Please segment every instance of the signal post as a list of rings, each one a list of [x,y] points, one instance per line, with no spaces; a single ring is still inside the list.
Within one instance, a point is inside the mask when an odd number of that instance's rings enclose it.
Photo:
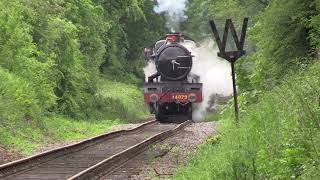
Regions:
[[[209,22],[219,49],[218,56],[225,59],[230,62],[231,66],[232,73],[233,87],[234,105],[236,122],[238,123],[239,121],[239,111],[237,95],[236,80],[236,72],[235,65],[236,61],[244,55],[246,54],[246,51],[244,51],[244,46],[247,29],[248,23],[249,18],[244,18],[241,34],[240,35],[240,39],[239,39],[233,23],[231,19],[227,19],[225,25],[224,33],[223,35],[222,42],[220,37],[214,21],[212,20]],[[236,45],[237,50],[235,51],[230,51],[226,52],[226,47],[229,30],[231,31],[231,34]]]

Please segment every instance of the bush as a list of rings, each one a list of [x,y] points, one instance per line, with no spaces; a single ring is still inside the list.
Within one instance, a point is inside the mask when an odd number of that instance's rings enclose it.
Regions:
[[[19,78],[0,68],[0,82],[1,80],[0,89],[0,118],[2,123],[17,123],[25,121],[26,122],[33,120],[37,120],[40,116],[41,108],[37,104],[37,97],[34,91],[27,82],[20,78]]]

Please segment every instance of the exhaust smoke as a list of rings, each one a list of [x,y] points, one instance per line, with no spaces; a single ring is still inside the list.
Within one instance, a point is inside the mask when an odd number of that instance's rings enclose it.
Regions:
[[[167,28],[173,32],[181,31],[180,30],[180,22],[186,21],[187,17],[184,13],[188,0],[157,0],[158,4],[154,9],[155,12],[159,14],[164,13],[165,13],[166,21]]]
[[[201,42],[199,46],[197,46],[193,43],[184,43],[184,46],[188,48],[192,53],[195,57],[193,63],[192,73],[199,75],[201,83],[203,83],[203,97],[204,99],[202,103],[194,107],[193,118],[196,121],[200,121],[204,119],[207,113],[207,109],[208,109],[210,105],[209,103],[213,95],[219,95],[228,96],[232,95],[232,80],[230,66],[228,62],[217,57],[217,49],[214,45],[213,39],[208,39]]]
[[[156,67],[154,61],[149,61],[146,67],[144,67],[143,72],[144,70],[145,78],[145,82],[148,82],[148,77],[156,73],[157,72]]]

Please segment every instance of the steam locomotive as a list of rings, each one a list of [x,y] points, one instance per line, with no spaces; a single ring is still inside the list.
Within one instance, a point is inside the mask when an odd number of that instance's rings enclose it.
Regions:
[[[168,123],[173,122],[182,122],[188,120],[192,120],[193,105],[196,103],[201,103],[203,99],[202,94],[202,83],[200,83],[200,77],[191,72],[193,63],[193,56],[189,50],[183,45],[186,43],[194,43],[194,41],[188,39],[180,33],[171,33],[155,43],[151,48],[145,48],[145,56],[149,63],[153,63],[156,68],[156,72],[148,77],[147,78],[144,84],[144,98],[145,102],[149,107],[151,113],[155,114],[157,121]]]

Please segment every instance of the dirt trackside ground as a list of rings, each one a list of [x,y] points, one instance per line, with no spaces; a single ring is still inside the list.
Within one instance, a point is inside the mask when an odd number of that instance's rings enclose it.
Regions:
[[[0,145],[0,164],[2,164],[12,161],[22,158],[23,156],[17,153],[8,151],[3,148]]]

